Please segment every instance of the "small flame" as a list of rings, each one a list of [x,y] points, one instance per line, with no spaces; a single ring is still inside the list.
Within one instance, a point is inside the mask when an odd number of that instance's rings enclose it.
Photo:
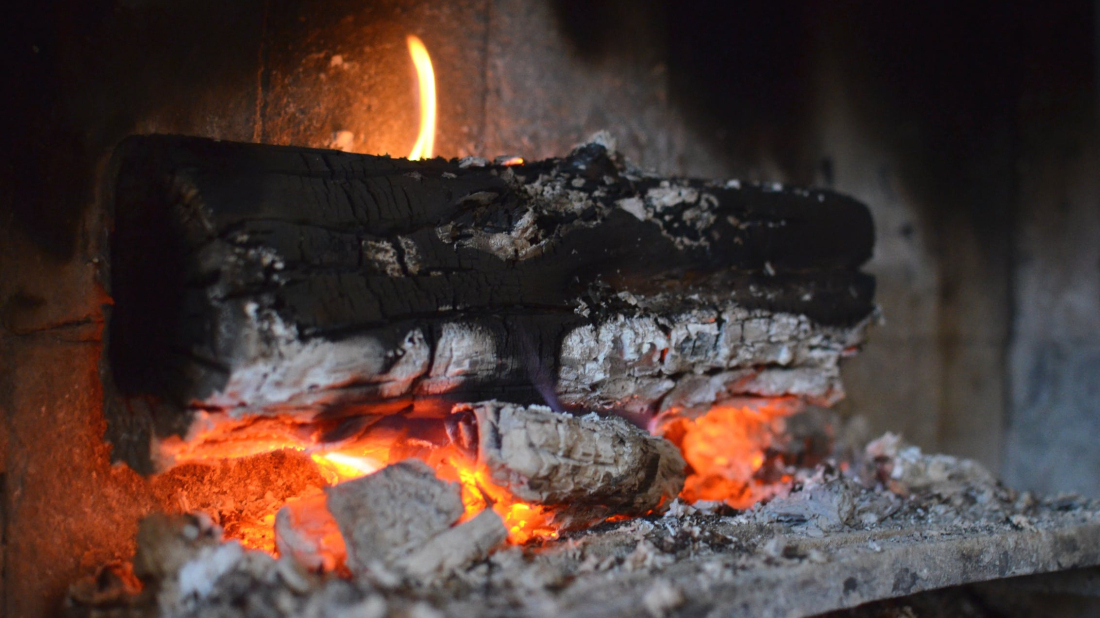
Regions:
[[[416,69],[418,77],[421,118],[418,138],[408,158],[411,160],[428,159],[432,158],[433,154],[436,117],[436,102],[435,79],[430,57],[426,48],[420,39],[412,34],[407,37],[408,48]]]
[[[384,462],[370,457],[356,456],[335,452],[327,453],[313,453],[310,458],[316,463],[325,477],[330,483],[335,484],[344,480],[370,474],[386,466]]]
[[[515,156],[514,157],[510,157],[500,162],[501,165],[506,166],[510,166],[523,165],[525,160],[521,157]]]

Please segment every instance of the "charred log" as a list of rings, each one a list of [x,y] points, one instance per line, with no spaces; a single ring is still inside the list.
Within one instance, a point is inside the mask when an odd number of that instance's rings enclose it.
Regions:
[[[529,404],[561,397],[564,406],[656,413],[665,401],[707,399],[707,389],[770,395],[782,391],[828,402],[839,394],[835,365],[842,352],[858,344],[872,307],[873,280],[857,270],[870,255],[874,232],[865,206],[832,192],[761,185],[657,178],[635,169],[598,143],[581,147],[565,158],[509,167],[474,160],[418,162],[317,150],[152,135],[126,141],[115,156],[109,359],[115,385],[129,401],[154,401],[158,434],[185,432],[193,408],[247,414],[287,412],[339,419],[364,413],[442,416],[456,402],[498,398]]]

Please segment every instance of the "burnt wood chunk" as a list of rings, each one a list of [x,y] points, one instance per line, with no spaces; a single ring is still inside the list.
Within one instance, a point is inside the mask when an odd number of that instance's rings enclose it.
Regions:
[[[435,576],[448,574],[471,563],[484,559],[495,549],[505,543],[508,532],[500,515],[490,509],[485,509],[469,521],[460,524],[438,534],[420,546],[411,550],[395,562],[395,567],[407,576],[420,580],[429,580]]]
[[[619,418],[602,418],[595,415],[578,416],[554,412],[545,406],[518,406],[491,401],[470,405],[456,406],[454,426],[473,421],[473,430],[451,432],[458,436],[476,436],[477,462],[486,467],[494,481],[525,502],[555,506],[555,519],[566,527],[585,526],[613,515],[640,515],[663,511],[683,489],[686,464],[677,447],[662,437],[654,436]],[[473,447],[458,439],[459,447]],[[474,417],[463,422],[462,416]]]
[[[388,466],[377,472],[326,489],[327,507],[337,524],[346,544],[348,567],[354,573],[363,573],[370,569],[385,568],[393,565],[413,548],[419,548],[437,535],[448,529],[462,516],[464,511],[459,485],[440,480],[426,463],[413,459]]]
[[[418,460],[413,459],[388,466],[367,476],[339,484],[326,490],[328,510],[343,536],[347,547],[347,566],[353,574],[390,572],[421,580],[444,574],[486,557],[494,549],[506,541],[507,531],[500,516],[491,510],[486,510],[466,522],[455,525],[464,512],[459,486],[438,479],[430,467]],[[288,532],[287,537],[303,537],[298,544],[301,548],[317,544],[316,531],[302,526]],[[318,560],[307,550],[298,563],[310,569]],[[322,521],[329,513],[314,513]]]
[[[828,403],[839,395],[836,359],[859,343],[872,309],[873,280],[858,269],[871,255],[874,228],[864,205],[836,193],[772,185],[659,178],[640,171],[600,144],[583,145],[564,158],[513,166],[490,165],[479,159],[414,161],[311,149],[225,142],[173,136],[143,136],[125,140],[112,161],[111,313],[108,355],[113,381],[125,401],[153,402],[156,433],[186,433],[195,409],[238,416],[284,412],[331,420],[365,413],[445,417],[454,403],[492,399],[578,408],[653,414],[679,400],[695,402],[715,389],[741,394],[794,394]]]

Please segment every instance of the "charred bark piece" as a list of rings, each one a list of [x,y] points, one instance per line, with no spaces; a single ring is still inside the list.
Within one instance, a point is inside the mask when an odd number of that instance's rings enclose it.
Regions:
[[[555,412],[544,406],[525,407],[492,401],[455,407],[455,415],[472,414],[476,421],[478,462],[487,468],[493,480],[524,501],[555,506],[557,520],[566,526],[585,525],[613,515],[639,515],[662,511],[683,489],[686,465],[678,449],[664,438],[653,436],[620,418],[601,418],[596,415],[578,416]]]
[[[748,393],[787,391],[827,401],[836,395],[835,363],[842,351],[858,343],[872,307],[873,280],[857,270],[870,257],[874,230],[866,207],[830,191],[660,178],[637,170],[600,144],[587,144],[566,157],[511,167],[471,161],[410,161],[337,152],[166,136],[144,136],[124,141],[113,160],[110,280],[113,304],[107,353],[114,383],[134,411],[136,402],[154,401],[156,430],[161,435],[186,432],[194,409],[243,415],[285,412],[332,420],[364,413],[445,416],[453,403],[498,398],[533,404],[561,392],[563,405],[603,410],[630,404],[635,412],[655,413],[682,379],[702,374],[721,387]],[[718,325],[712,341],[677,334],[675,326],[688,316],[705,330]],[[111,431],[116,442],[148,443],[129,423]],[[593,367],[582,344],[593,335],[605,347]],[[770,322],[757,342],[748,335],[757,322]],[[789,321],[797,327],[784,335],[772,327]],[[731,353],[741,335],[750,344]]]

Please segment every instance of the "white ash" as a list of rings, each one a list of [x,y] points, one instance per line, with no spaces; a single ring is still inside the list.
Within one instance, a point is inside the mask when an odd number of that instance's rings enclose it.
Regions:
[[[804,483],[799,492],[782,495],[770,501],[758,511],[765,521],[773,521],[825,531],[833,531],[842,529],[849,524],[855,511],[857,491],[852,485],[852,480],[841,477],[830,479],[812,478]]]
[[[405,277],[405,269],[399,259],[397,250],[391,242],[384,240],[361,240],[362,254],[375,269],[386,274],[391,277]]]
[[[192,559],[183,564],[179,571],[178,578],[178,594],[182,598],[200,601],[208,596],[214,590],[215,582],[237,565],[244,556],[244,551],[241,545],[234,540],[221,545],[201,549]]]
[[[538,256],[553,241],[552,237],[543,238],[537,224],[537,212],[528,209],[521,217],[514,221],[510,230],[499,232],[490,232],[480,229],[463,229],[462,233],[464,237],[456,242],[448,227],[448,232],[439,231],[441,238],[447,238],[458,246],[492,254],[505,261],[518,261]]]
[[[978,491],[977,497],[986,501],[993,500],[992,494],[999,490],[997,479],[980,464],[974,461],[941,454],[924,455],[918,447],[905,443],[898,435],[888,433],[868,444],[865,450],[862,472],[868,482],[880,482],[893,492],[903,495],[911,493],[931,494],[949,500],[959,500],[965,493]]]
[[[394,563],[394,567],[411,577],[423,580],[428,580],[436,576],[452,572],[465,565],[486,558],[490,552],[505,542],[508,532],[500,516],[490,509],[486,509],[469,521],[441,532],[397,559]]]
[[[474,324],[447,323],[442,326],[438,341],[435,346],[430,368],[427,373],[417,384],[416,389],[418,393],[429,394],[441,394],[456,387],[471,376],[488,375],[499,370],[502,361],[497,353],[498,345],[497,338],[490,329]]]
[[[374,384],[380,396],[395,397],[415,392],[427,394],[446,392],[470,377],[499,371],[496,336],[488,329],[467,323],[444,323],[433,351],[420,328],[410,329],[397,346],[387,346],[372,337],[356,337],[335,341],[317,338],[303,339],[295,326],[284,321],[272,310],[259,308],[255,303],[248,303],[242,308],[258,326],[257,330],[241,332],[249,340],[240,342],[251,361],[232,373],[229,381],[221,391],[210,396],[206,403],[226,410],[230,419],[267,414],[272,410],[288,412],[300,409],[305,417],[311,416],[319,406],[338,396],[340,388],[348,384]],[[190,429],[190,440],[210,428],[197,421]],[[206,417],[211,424],[218,419]],[[195,420],[202,421],[202,415],[196,415]]]
[[[720,400],[739,395],[778,396],[795,395],[826,406],[844,397],[839,368],[844,352],[862,343],[867,323],[848,328],[820,326],[804,316],[745,309],[728,299],[717,305],[666,315],[653,311],[661,299],[633,296],[641,311],[634,317],[619,315],[571,331],[563,341],[559,382],[563,399],[597,408],[631,408],[632,404],[661,400],[661,411],[671,408],[705,408]]]
[[[395,565],[412,550],[422,547],[433,537],[450,528],[465,513],[458,483],[450,483],[437,479],[431,468],[419,460],[409,460],[388,466],[380,471],[326,489],[327,505],[338,525],[347,545],[348,566],[353,572],[362,573]]]

